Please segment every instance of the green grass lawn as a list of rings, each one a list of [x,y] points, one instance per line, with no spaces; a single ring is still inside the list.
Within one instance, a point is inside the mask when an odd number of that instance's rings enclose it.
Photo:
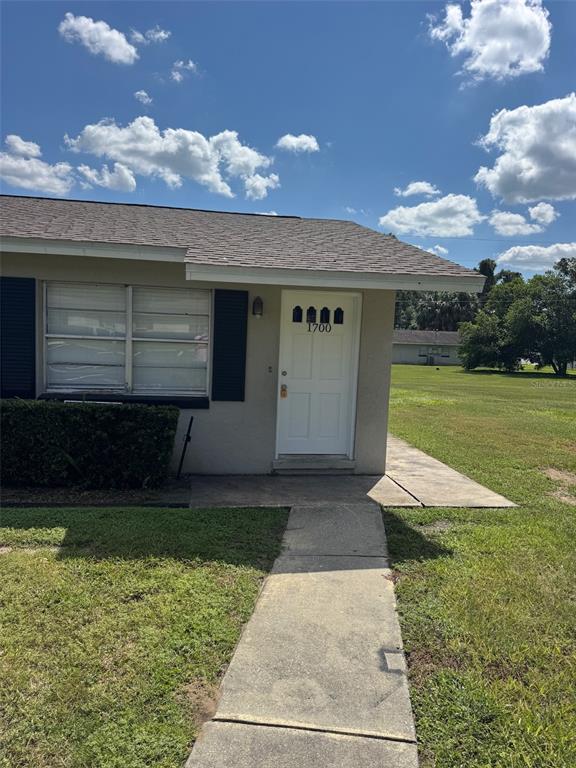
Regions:
[[[393,366],[390,431],[521,505],[513,510],[429,509],[401,509],[384,512],[394,569],[398,572],[398,599],[403,635],[409,658],[412,700],[416,716],[423,768],[574,768],[576,761],[576,380],[551,377],[536,373],[503,374],[486,372],[466,373],[461,369]]]
[[[194,511],[190,510],[137,508],[76,509],[3,509],[0,526],[0,767],[5,768],[181,768],[203,718],[211,714],[220,675],[230,658],[241,629],[251,613],[264,575],[278,552],[287,512],[257,509]]]
[[[554,374],[552,366],[545,366],[541,368],[537,368],[536,365],[527,363],[522,366],[522,372],[534,372]],[[576,368],[568,368],[567,375],[576,375]]]

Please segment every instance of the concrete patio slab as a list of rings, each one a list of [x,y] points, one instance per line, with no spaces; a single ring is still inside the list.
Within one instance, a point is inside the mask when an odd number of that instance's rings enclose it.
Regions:
[[[338,506],[355,505],[372,500],[385,507],[419,507],[423,506],[484,508],[515,507],[513,502],[483,486],[397,437],[388,435],[386,476],[322,475],[266,476],[194,476],[191,481],[190,508],[233,507],[259,507]]]
[[[483,486],[397,437],[388,435],[386,472],[388,476],[419,501],[423,506],[430,507],[504,508],[517,506],[513,502]]]
[[[292,507],[298,505],[331,505],[335,503],[357,503],[371,498],[384,506],[395,507],[404,507],[421,506],[418,501],[389,478],[380,476],[355,476],[351,475],[335,476],[234,476],[219,475],[215,476],[193,476],[191,483],[190,508],[240,507]]]
[[[252,725],[218,722],[212,722],[205,725],[202,733],[185,768],[417,768],[417,749],[415,745],[368,738],[274,727],[256,727]]]

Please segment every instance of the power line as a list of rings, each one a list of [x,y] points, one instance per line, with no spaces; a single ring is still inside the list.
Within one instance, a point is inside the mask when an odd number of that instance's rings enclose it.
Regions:
[[[498,242],[505,243],[512,247],[516,245],[552,245],[559,244],[558,239],[554,240],[541,240],[532,239],[529,241],[519,241],[519,239],[515,237],[507,238],[491,238],[460,236],[440,236],[436,237],[431,235],[426,235],[424,236],[419,236],[431,240],[457,240],[461,242]],[[424,248],[424,246],[416,246],[420,247]]]
[[[514,300],[506,303],[502,302],[491,307],[487,307],[486,303],[462,302],[456,302],[445,304],[438,302],[433,302],[416,304],[406,303],[395,303],[395,310],[400,311],[410,308],[417,312],[439,312],[446,311],[448,314],[451,310],[470,311],[489,309],[494,312],[499,312],[506,311],[516,303]],[[544,311],[548,308],[553,310],[566,309],[571,310],[576,308],[576,298],[559,301],[547,301],[541,310],[536,310],[537,312]]]
[[[447,300],[440,298],[427,297],[423,291],[421,297],[417,297],[413,300],[408,298],[397,298],[395,303],[409,305],[415,303],[447,303],[451,304],[462,303],[485,303],[490,299],[502,303],[512,303],[520,299],[526,298],[530,299],[530,296],[510,297],[496,299],[488,295],[478,295],[477,300],[473,294],[468,298],[459,298],[456,300]],[[576,301],[576,296],[569,296],[565,297],[548,297],[547,303],[567,303]],[[540,297],[535,297],[537,301]]]
[[[494,305],[512,304],[519,300],[533,298],[528,296],[510,297],[495,299],[488,294],[477,298],[472,294],[469,299],[459,298],[456,300],[447,300],[424,296],[413,299],[405,298],[396,298],[395,303],[398,307],[399,305],[410,306],[416,304],[433,304],[440,305],[444,304],[452,306],[459,304],[464,306],[469,305],[485,305],[489,299],[493,300]],[[545,301],[546,304],[568,304],[576,302],[576,296],[568,296],[566,297],[548,297]],[[539,297],[535,297],[535,301],[539,301]]]

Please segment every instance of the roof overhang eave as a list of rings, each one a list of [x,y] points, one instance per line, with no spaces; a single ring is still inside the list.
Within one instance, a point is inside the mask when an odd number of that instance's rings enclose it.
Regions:
[[[448,291],[478,293],[482,291],[485,278],[472,272],[468,275],[448,275],[395,273],[390,274],[367,272],[353,272],[330,270],[267,268],[247,266],[209,265],[186,261],[186,276],[187,280],[244,284],[280,285],[285,286],[321,288],[399,290],[426,291]]]
[[[119,243],[109,243],[86,241],[77,241],[42,238],[28,238],[8,236],[0,236],[0,251],[7,252],[67,256],[80,256],[102,258],[110,258],[149,261],[178,262],[183,263],[186,250],[180,247],[173,247]]]
[[[448,291],[480,293],[484,285],[485,277],[472,273],[461,275],[357,272],[326,270],[294,269],[200,264],[185,258],[186,249],[178,247],[161,247],[146,245],[61,240],[57,239],[2,236],[0,240],[0,251],[19,253],[110,258],[148,261],[185,262],[186,278],[190,280],[242,284],[267,284],[297,287],[429,291]]]

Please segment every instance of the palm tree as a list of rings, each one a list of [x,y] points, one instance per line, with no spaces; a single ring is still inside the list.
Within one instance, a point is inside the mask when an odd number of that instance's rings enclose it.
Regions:
[[[490,292],[490,291],[496,283],[496,279],[495,272],[497,265],[496,261],[489,258],[485,258],[480,261],[477,270],[480,274],[486,277],[485,284],[481,294],[484,296]]]

